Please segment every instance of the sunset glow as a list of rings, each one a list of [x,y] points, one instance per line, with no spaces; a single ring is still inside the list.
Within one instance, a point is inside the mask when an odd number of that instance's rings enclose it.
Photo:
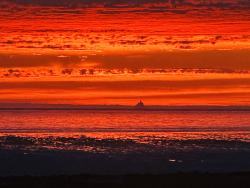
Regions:
[[[88,0],[54,1],[46,0],[42,1],[34,0],[1,0],[0,5],[0,103],[29,103],[88,104],[112,104],[133,105],[140,99],[151,105],[250,105],[250,4],[248,0],[211,0],[207,1],[181,0],[172,1],[158,0],[125,1],[115,0]]]

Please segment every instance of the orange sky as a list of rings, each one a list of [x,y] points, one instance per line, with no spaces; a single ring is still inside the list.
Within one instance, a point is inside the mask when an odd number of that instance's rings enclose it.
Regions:
[[[56,103],[79,104],[133,104],[140,99],[144,100],[146,104],[173,105],[250,105],[250,4],[248,0],[212,0],[208,1],[196,0],[143,0],[139,1],[125,0],[57,0],[53,1],[23,0],[2,0],[0,4],[0,103]]]

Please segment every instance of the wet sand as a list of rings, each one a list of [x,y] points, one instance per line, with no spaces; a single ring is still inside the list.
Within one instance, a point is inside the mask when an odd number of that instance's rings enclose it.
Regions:
[[[216,173],[226,173],[250,171],[250,142],[235,140],[214,140],[206,139],[184,140],[167,140],[154,137],[153,141],[143,138],[142,140],[106,138],[101,139],[86,137],[71,138],[61,137],[44,137],[42,138],[32,137],[4,136],[0,138],[0,176],[17,176],[32,175],[39,176],[88,174],[113,175],[136,174],[153,174],[157,175],[169,173],[187,172]]]

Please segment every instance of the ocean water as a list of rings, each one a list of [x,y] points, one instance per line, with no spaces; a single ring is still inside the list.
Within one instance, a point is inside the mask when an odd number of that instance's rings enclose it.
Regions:
[[[250,131],[250,111],[168,111],[134,111],[130,110],[126,111],[121,110],[115,111],[110,111],[106,110],[102,111],[98,110],[89,111],[85,110],[53,110],[49,111],[41,110],[9,110],[4,111],[0,111],[0,133],[64,133],[83,132],[81,133],[90,132],[168,132],[224,132],[228,131],[239,132],[243,131],[248,132]]]
[[[49,174],[88,173],[163,173],[181,171],[250,171],[250,111],[140,111],[130,110],[126,111],[74,110],[7,110],[0,112],[0,166],[1,164],[0,174],[8,174],[15,175],[32,174],[45,175]],[[43,166],[37,166],[40,162]],[[13,168],[8,167],[15,164]]]

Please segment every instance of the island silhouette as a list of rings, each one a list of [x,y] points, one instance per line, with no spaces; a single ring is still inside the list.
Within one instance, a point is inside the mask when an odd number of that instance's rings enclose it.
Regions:
[[[144,103],[143,103],[141,99],[135,106],[137,109],[141,109],[145,107]]]
[[[250,106],[246,105],[247,106],[233,105],[226,106],[212,105],[175,105],[177,106],[169,105],[145,105],[145,103],[141,100],[134,105],[122,105],[118,104],[114,105],[109,104],[97,105],[87,105],[65,104],[58,104],[36,103],[0,103],[0,110],[132,110],[153,111],[250,111]]]

